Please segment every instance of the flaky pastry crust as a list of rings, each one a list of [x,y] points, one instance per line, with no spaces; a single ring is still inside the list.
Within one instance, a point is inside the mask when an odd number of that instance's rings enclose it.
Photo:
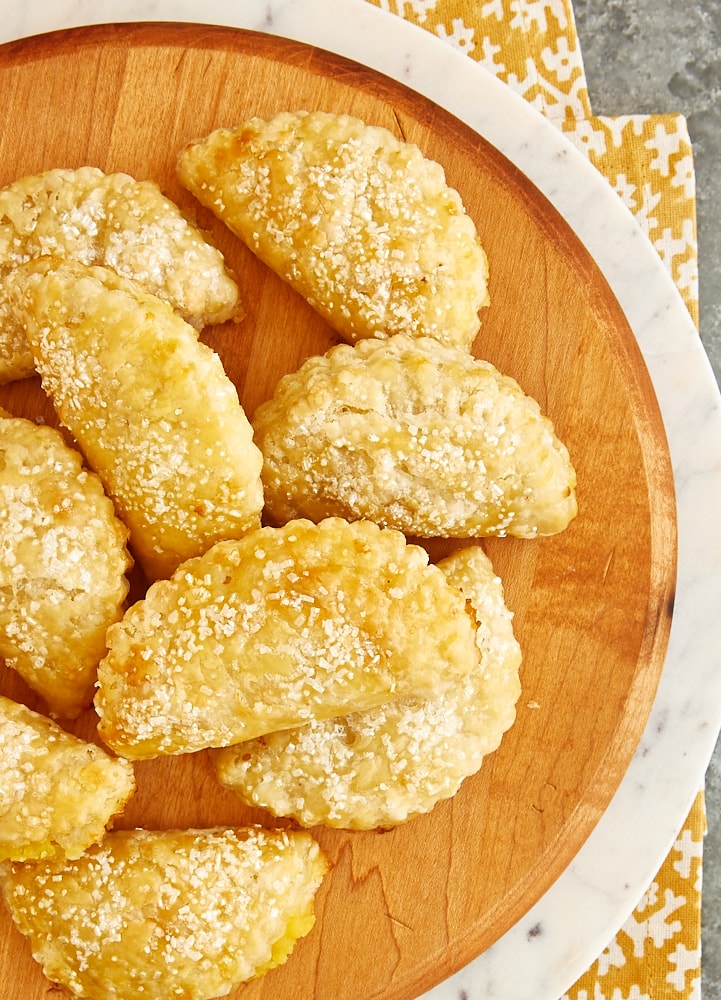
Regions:
[[[368,711],[320,721],[213,752],[212,760],[221,784],[237,793],[247,804],[269,810],[273,815],[291,817],[304,826],[323,825],[354,829],[391,828],[431,809],[440,801],[454,796],[465,778],[478,771],[485,756],[496,749],[515,719],[515,705],[520,693],[519,669],[522,655],[512,627],[512,615],[505,603],[502,585],[485,553],[476,545],[455,553],[437,564],[470,603],[478,621],[477,641],[481,656],[478,668],[447,692],[434,698],[406,698]]]
[[[267,120],[254,118],[233,129],[220,129],[186,147],[179,156],[179,180],[267,264],[304,296],[334,329],[350,342],[369,336],[385,337],[403,331],[469,347],[480,328],[479,309],[488,304],[486,256],[457,191],[448,186],[441,165],[424,157],[416,145],[399,141],[391,132],[348,115],[301,111],[280,113]]]
[[[143,288],[168,302],[183,317],[197,328],[237,317],[241,312],[238,288],[219,251],[207,242],[206,238],[151,181],[140,181],[122,172],[106,174],[94,166],[84,166],[74,170],[59,168],[19,179],[0,191],[0,383],[33,374],[33,358],[23,331],[8,307],[5,279],[16,266],[43,255],[75,259],[86,264],[103,264],[139,282]]]
[[[475,641],[476,628],[463,599],[417,545],[409,545],[399,532],[382,530],[372,523],[329,519],[318,525],[300,519],[280,528],[262,528],[238,541],[219,543],[204,555],[182,565],[170,581],[157,582],[108,634],[108,654],[99,666],[96,703],[101,738],[116,752],[132,759],[227,745],[316,718],[328,718],[415,693],[428,694],[448,688],[477,667],[479,656]]]
[[[119,515],[129,527],[131,548],[149,579],[169,576],[180,562],[205,550],[219,538],[236,537],[259,525],[263,500],[260,474],[262,458],[252,439],[252,430],[218,355],[198,340],[197,333],[164,302],[106,268],[44,258],[19,267],[8,280],[11,303],[24,324],[43,385],[64,425],[68,428],[115,503]]]
[[[285,961],[297,941],[314,926],[314,897],[329,867],[317,843],[306,832],[218,828],[182,831],[116,831],[75,861],[53,860],[7,865],[2,879],[5,900],[18,929],[28,938],[33,952],[48,979],[63,986],[72,997],[96,1000],[164,999],[205,1000],[227,994],[236,985],[263,974]]]
[[[0,411],[0,654],[46,702],[53,715],[73,718],[92,703],[97,665],[106,650],[105,629],[122,616],[128,585],[126,574],[133,564],[126,547],[128,533],[105,494],[98,477],[83,467],[81,454],[67,444],[58,431]]]
[[[323,356],[311,356],[298,371],[282,377],[271,400],[260,406],[253,417],[255,439],[264,456],[263,479],[268,517],[277,523],[300,516],[316,520],[328,516],[367,518],[417,537],[537,536],[564,530],[577,512],[576,477],[567,449],[557,436],[550,420],[514,380],[459,348],[444,346],[430,338],[416,339],[398,335],[385,341],[369,340],[333,348]]]
[[[75,859],[93,844],[101,841],[110,822],[120,813],[136,788],[132,765],[126,761],[113,758],[100,748],[70,735],[49,719],[0,694],[0,862],[9,859],[18,861],[57,856]]]

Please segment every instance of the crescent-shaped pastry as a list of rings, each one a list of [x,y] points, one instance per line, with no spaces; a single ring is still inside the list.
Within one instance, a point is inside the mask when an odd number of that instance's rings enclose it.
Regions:
[[[197,332],[161,300],[107,268],[45,258],[20,266],[8,280],[12,304],[25,327],[43,385],[64,425],[68,428],[115,503],[119,515],[130,529],[130,546],[149,579],[169,576],[180,562],[205,550],[219,538],[236,537],[258,525],[263,502],[260,472],[262,460],[234,386],[226,374],[217,354],[198,340]]]
[[[27,939],[48,980],[60,985],[71,997],[96,1000],[171,1000],[207,1000],[229,993],[234,986],[263,974],[287,960],[297,940],[308,933],[314,924],[314,898],[329,867],[317,843],[304,831],[265,831],[258,828],[230,829],[216,828],[207,830],[169,831],[115,831],[75,861],[50,860],[7,865],[2,881],[5,900],[17,928]]]
[[[264,527],[238,541],[220,542],[201,557],[184,563],[169,581],[158,581],[108,634],[108,653],[99,666],[96,703],[101,738],[122,757],[141,758],[233,744],[268,732],[369,707],[413,693],[426,694],[447,689],[477,667],[476,624],[467,611],[465,601],[419,546],[409,545],[399,532],[383,530],[370,523],[329,519],[318,525],[299,519],[280,528]]]
[[[100,748],[70,735],[49,719],[5,697],[0,694],[0,862],[9,859],[19,861],[57,855],[75,859],[93,844],[101,841],[111,820],[122,811],[135,789],[133,769],[129,762],[113,758]]]
[[[501,581],[495,574],[488,558],[477,545],[455,553],[437,564],[469,601],[478,620],[477,640],[481,655],[479,667],[446,693],[429,699],[411,698],[330,720],[319,721],[213,752],[213,763],[221,783],[238,794],[249,805],[265,808],[276,816],[291,817],[304,826],[323,825],[355,829],[390,828],[431,810],[436,803],[455,795],[464,779],[479,770],[484,756],[495,750],[515,719],[515,705],[520,693],[519,670],[522,655],[512,627],[512,613],[506,608]]]
[[[106,652],[105,629],[122,616],[128,589],[127,572],[133,564],[126,547],[128,531],[118,518],[97,477],[83,467],[80,453],[68,445],[57,430],[0,411],[0,654],[45,701],[52,714],[63,717],[75,717],[92,703],[98,662]]]
[[[273,398],[259,407],[253,418],[255,439],[264,456],[263,478],[268,516],[278,523],[299,515],[316,520],[328,516],[369,519],[417,537],[540,536],[562,531],[576,514],[576,476],[566,447],[556,436],[552,423],[514,380],[461,349],[445,346],[430,338],[414,339],[401,335],[385,340],[367,340],[333,348],[323,356],[311,356],[298,371],[281,378]]]
[[[22,328],[8,307],[5,278],[20,264],[41,256],[72,258],[87,264],[103,264],[139,282],[145,290],[158,295],[195,327],[223,322],[240,314],[238,287],[226,267],[222,256],[152,181],[139,181],[123,172],[106,174],[96,167],[84,166],[74,170],[58,168],[36,175],[20,178],[0,192],[0,383],[33,374],[33,358]]]
[[[487,281],[488,265],[473,222],[466,213],[458,192],[448,186],[442,166],[424,156],[416,145],[398,140],[390,131],[347,115],[303,111],[279,113],[267,121],[256,117],[232,129],[223,128],[189,145],[180,153],[178,171],[181,182],[247,244],[254,253],[297,290],[340,335],[351,342],[369,336],[385,337],[400,332],[433,337],[469,348],[480,327],[479,309],[488,304]]]

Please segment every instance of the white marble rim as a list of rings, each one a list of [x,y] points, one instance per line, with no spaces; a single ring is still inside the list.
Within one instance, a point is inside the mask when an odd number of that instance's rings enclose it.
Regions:
[[[600,954],[647,888],[668,853],[702,782],[721,726],[721,670],[717,669],[721,646],[721,528],[717,512],[721,489],[721,397],[698,334],[676,289],[653,248],[611,187],[561,133],[520,97],[462,53],[422,29],[360,0],[42,0],[31,5],[15,5],[0,27],[0,42],[63,28],[102,23],[149,21],[213,24],[262,31],[316,46],[356,61],[400,81],[456,116],[494,145],[540,189],[580,237],[609,282],[637,338],[658,397],[666,429],[677,490],[679,550],[677,599],[665,667],[647,726],[635,757],[608,809],[568,869],[521,920],[470,965],[424,995],[424,1000],[455,1000],[464,990],[470,999],[557,1000]]]

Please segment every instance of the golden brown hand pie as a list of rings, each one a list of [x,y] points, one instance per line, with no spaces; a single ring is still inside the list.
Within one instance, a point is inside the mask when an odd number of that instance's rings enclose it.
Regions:
[[[99,666],[99,687],[95,701],[101,738],[118,753],[134,759],[234,744],[270,731],[377,705],[411,693],[428,694],[449,688],[477,667],[476,627],[461,596],[419,546],[409,545],[401,534],[369,523],[329,519],[318,525],[300,519],[280,528],[262,528],[237,541],[219,543],[203,556],[183,564],[170,581],[157,582],[108,634],[109,653]]]
[[[261,456],[253,442],[251,428],[217,354],[198,340],[196,331],[160,300],[107,268],[43,259],[19,267],[8,280],[11,302],[24,323],[43,384],[61,420],[79,444],[89,465],[98,473],[130,533],[131,548],[150,579],[169,576],[180,562],[203,551],[219,538],[236,537],[258,525],[263,502],[260,478]]]
[[[86,264],[103,264],[139,282],[145,290],[158,295],[194,326],[223,322],[240,314],[238,289],[217,249],[208,244],[202,233],[188,222],[176,205],[164,196],[154,182],[137,180],[124,173],[105,174],[96,167],[86,166],[73,170],[60,168],[18,179],[0,192],[0,383],[27,376],[33,373],[33,359],[22,328],[8,307],[5,278],[19,264],[44,255],[75,259]]]
[[[29,940],[32,951],[48,979],[63,986],[73,997],[97,1000],[171,1000],[205,1000],[227,994],[236,985],[263,974],[286,960],[297,941],[314,926],[314,897],[328,867],[316,842],[305,831],[219,829],[153,832],[143,830],[115,831],[76,861],[53,860],[6,865],[3,881],[4,898],[18,928]]]
[[[58,431],[0,411],[0,654],[45,700],[53,715],[73,718],[92,703],[97,665],[106,650],[105,634],[108,626],[121,617],[129,585],[125,574],[133,564],[126,547],[127,529],[117,518],[97,476],[83,468],[80,454],[66,443]]]
[[[98,747],[68,734],[52,721],[28,708],[0,695],[0,861],[10,859],[19,861],[58,855],[76,859],[88,848],[102,839],[111,820],[122,811],[135,788],[132,765],[126,761],[115,759]]]
[[[370,340],[334,347],[326,355],[310,357],[298,371],[282,378],[272,399],[260,406],[253,418],[255,439],[264,456],[263,478],[268,516],[278,523],[299,515],[316,520],[329,515],[370,519],[417,537],[471,537],[489,535],[532,537],[562,531],[576,514],[575,474],[568,452],[535,400],[524,394],[517,382],[460,349],[442,345],[430,338],[414,339],[401,335],[383,341]]]
[[[187,146],[180,154],[178,171],[181,182],[274,270],[304,296],[336,331],[351,342],[369,336],[385,337],[399,332],[436,337],[444,342],[469,347],[480,328],[479,309],[487,304],[487,259],[458,193],[447,185],[442,166],[424,157],[416,146],[399,140],[389,131],[346,115],[302,111],[280,113],[266,121],[256,117],[232,129],[223,128]]]
[[[479,770],[484,756],[495,750],[515,718],[515,704],[520,693],[519,670],[522,655],[512,629],[512,616],[505,604],[502,585],[483,550],[473,545],[437,563],[452,584],[470,601],[478,621],[477,641],[481,654],[479,667],[445,694],[430,698],[410,698],[330,720],[322,720],[213,752],[213,763],[221,783],[237,793],[248,804],[265,808],[275,815],[291,817],[306,827],[318,824],[354,829],[389,828],[431,810],[436,803],[455,795],[464,779]]]

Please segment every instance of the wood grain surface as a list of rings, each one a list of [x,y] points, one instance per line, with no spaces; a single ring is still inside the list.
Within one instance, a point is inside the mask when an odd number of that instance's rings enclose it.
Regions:
[[[552,418],[577,467],[580,515],[564,534],[541,541],[493,540],[485,546],[503,580],[524,656],[517,722],[498,750],[456,796],[427,815],[391,832],[314,831],[335,867],[317,897],[317,925],[283,967],[233,993],[241,1000],[410,1000],[476,956],[520,918],[567,866],[605,810],[639,742],[663,664],[675,583],[675,517],[672,475],[654,392],[632,333],[609,287],[583,246],[539,191],[489,144],[452,117],[401,85],[341,58],[277,38],[230,29],[148,24],[76,29],[0,47],[0,184],[53,167],[91,165],[153,179],[212,233],[238,277],[247,310],[245,320],[202,334],[221,356],[249,415],[271,394],[279,376],[334,343],[334,337],[307,305],[261,264],[182,190],[173,175],[177,152],[186,141],[254,115],[304,107],[351,113],[418,144],[427,156],[440,161],[474,219],[490,260],[492,305],[485,312],[475,351],[518,380]],[[138,792],[118,825],[160,828],[274,821],[242,806],[216,783],[204,753],[137,764]],[[0,1000],[42,1000],[52,992],[4,911],[0,916]],[[19,415],[55,420],[37,379],[0,388],[0,405]],[[41,708],[12,672],[0,667],[0,691]],[[94,740],[94,716],[88,712],[69,729]],[[449,548],[440,539],[428,545],[434,559]]]

